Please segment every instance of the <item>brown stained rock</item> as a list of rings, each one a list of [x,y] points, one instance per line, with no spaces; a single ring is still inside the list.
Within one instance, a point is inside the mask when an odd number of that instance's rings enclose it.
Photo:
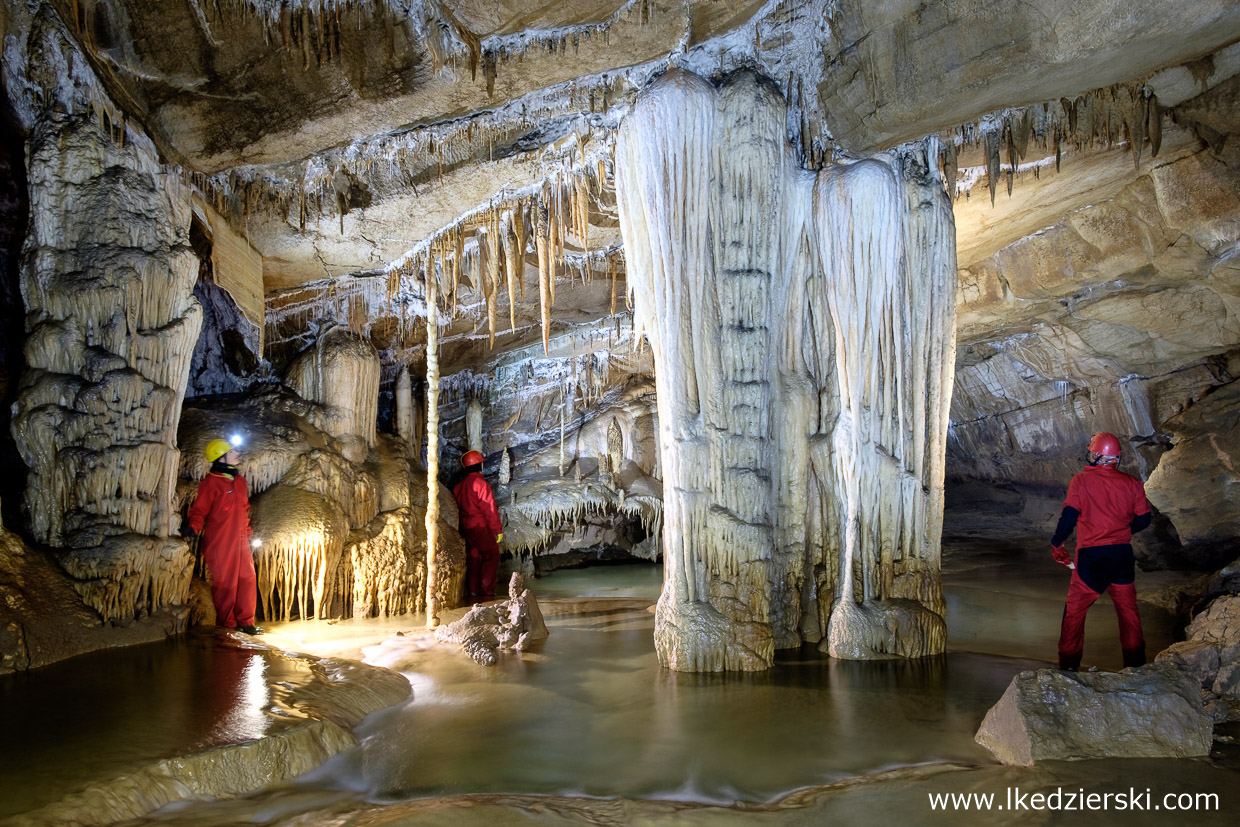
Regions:
[[[118,646],[159,641],[185,629],[186,611],[181,605],[151,611],[149,602],[136,616],[117,617],[114,622],[106,622],[84,602],[78,591],[82,584],[68,575],[40,549],[27,546],[19,537],[0,525],[0,675],[39,667],[83,653]],[[119,581],[111,581],[112,588],[119,589],[138,578],[122,577]]]
[[[1028,766],[1042,760],[1064,759],[1075,760],[1108,757],[1184,757],[1209,755],[1212,744],[1213,722],[1203,709],[1198,681],[1169,663],[1161,663],[1115,673],[1105,672],[1078,673],[1049,669],[1022,672],[1015,677],[998,703],[987,713],[974,739],[1004,764]]]

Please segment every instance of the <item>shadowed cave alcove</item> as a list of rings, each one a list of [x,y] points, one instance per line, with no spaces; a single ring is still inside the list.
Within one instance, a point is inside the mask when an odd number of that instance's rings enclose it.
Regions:
[[[1225,0],[1192,0],[1170,16],[1162,3],[794,0],[575,0],[541,7],[512,0],[5,1],[1,142],[3,428],[0,549],[0,819],[10,823],[413,823],[445,811],[454,822],[543,820],[657,823],[691,820],[927,820],[928,793],[1075,790],[1203,796],[1193,818],[1221,823],[1238,772],[1240,484],[1240,7]],[[1149,665],[1123,670],[1108,597],[1090,611],[1081,673],[1053,669],[1068,576],[1045,547],[1091,434],[1117,435],[1122,469],[1145,484],[1154,526],[1132,537]],[[218,628],[200,547],[182,536],[212,438],[241,438],[263,636]],[[466,450],[480,450],[503,530],[500,596],[471,606],[453,488]]]

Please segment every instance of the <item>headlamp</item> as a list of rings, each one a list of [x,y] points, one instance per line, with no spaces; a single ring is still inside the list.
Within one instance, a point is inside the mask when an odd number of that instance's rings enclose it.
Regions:
[[[229,439],[229,443],[235,448],[239,448],[243,443],[243,438],[238,434],[233,434]]]

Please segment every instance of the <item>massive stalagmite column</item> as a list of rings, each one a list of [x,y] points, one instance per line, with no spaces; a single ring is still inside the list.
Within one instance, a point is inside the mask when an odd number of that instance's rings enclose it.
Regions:
[[[184,600],[193,564],[184,542],[170,537],[177,525],[173,502],[179,457],[175,439],[193,349],[201,324],[201,309],[192,296],[198,265],[189,243],[190,203],[188,190],[160,166],[151,142],[137,130],[127,129],[89,75],[88,65],[53,16],[41,12],[6,42],[5,82],[28,136],[29,223],[20,278],[27,313],[26,370],[13,418],[13,437],[29,470],[26,498],[32,533],[39,542],[65,550],[59,557],[84,599],[106,618],[123,618]]]
[[[747,72],[733,75],[718,89],[695,75],[672,71],[643,93],[620,130],[616,152],[618,201],[636,322],[651,344],[656,367],[665,507],[665,582],[656,617],[656,646],[662,663],[679,670],[759,669],[771,665],[774,649],[826,639],[835,656],[861,658],[932,653],[944,647],[938,563],[943,463],[953,346],[954,245],[950,211],[941,187],[911,153],[837,168],[817,175],[798,169],[784,133],[785,105],[774,85]]]

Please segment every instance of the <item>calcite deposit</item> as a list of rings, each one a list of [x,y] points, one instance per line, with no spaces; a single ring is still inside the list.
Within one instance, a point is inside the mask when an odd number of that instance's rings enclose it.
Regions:
[[[460,619],[437,628],[435,634],[437,640],[458,644],[464,653],[480,665],[495,666],[500,649],[522,651],[547,638],[549,634],[536,599],[525,583],[522,574],[514,572],[510,578],[508,599],[494,604],[475,605]]]
[[[835,657],[917,656],[941,652],[945,642],[938,563],[947,400],[951,394],[955,272],[949,208],[934,165],[912,153],[807,173],[796,168],[783,133],[785,105],[771,88],[749,72],[727,77],[718,90],[691,73],[668,73],[643,95],[622,127],[617,148],[618,201],[638,324],[654,351],[664,475],[664,550],[667,574],[655,639],[662,663],[685,672],[766,668],[776,649],[799,645],[804,615]]]

